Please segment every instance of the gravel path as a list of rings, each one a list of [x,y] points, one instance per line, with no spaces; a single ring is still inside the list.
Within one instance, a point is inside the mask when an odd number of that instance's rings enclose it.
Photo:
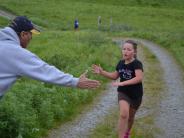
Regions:
[[[0,10],[0,16],[1,16],[8,19],[9,20],[11,20],[16,17],[16,16],[11,13],[10,13],[6,11]]]
[[[166,85],[165,91],[163,94],[163,99],[160,104],[160,109],[161,109],[158,113],[158,117],[156,118],[156,122],[158,126],[163,132],[162,134],[158,134],[157,138],[184,138],[184,96],[183,73],[172,57],[165,50],[161,48],[157,45],[149,41],[138,39],[136,40],[140,42],[152,51],[157,57],[160,62],[162,67],[164,70],[164,74],[163,74]]]
[[[14,14],[7,11],[1,10],[0,8],[0,16],[5,18],[9,20],[13,20],[17,15]],[[33,23],[35,27],[36,27],[40,30],[43,31],[44,29],[44,28]]]
[[[101,97],[97,100],[96,99],[93,105],[92,103],[92,106],[89,111],[85,111],[77,118],[73,121],[64,125],[63,125],[59,128],[52,131],[48,137],[49,138],[87,138],[91,131],[92,130],[96,127],[96,125],[100,123],[103,119],[109,112],[113,107],[117,108],[117,104],[116,89],[117,88],[108,86],[107,90],[106,90]]]

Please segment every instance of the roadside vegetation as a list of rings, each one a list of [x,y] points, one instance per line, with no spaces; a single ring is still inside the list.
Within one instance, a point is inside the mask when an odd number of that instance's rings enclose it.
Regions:
[[[2,28],[8,24],[9,22],[5,19],[2,17],[0,17],[0,28]]]
[[[148,1],[144,0],[127,0],[121,1],[109,0],[104,2],[104,0],[96,0],[92,2],[88,0],[62,0],[64,1],[56,0],[51,1],[35,0],[30,1],[26,0],[0,0],[1,5],[0,8],[12,12],[17,15],[25,15],[32,19],[37,24],[41,27],[42,32],[40,36],[34,36],[29,48],[40,57],[51,64],[56,66],[64,71],[72,74],[77,77],[87,69],[90,70],[90,66],[95,63],[100,65],[107,70],[112,70],[120,57],[120,51],[111,40],[114,37],[136,37],[148,39],[159,44],[171,52],[184,70],[184,5],[183,0],[155,0]],[[60,87],[31,80],[26,78],[21,78],[16,84],[6,95],[0,102],[0,136],[3,138],[13,138],[19,136],[30,138],[35,138],[47,134],[49,129],[53,128],[59,124],[71,119],[79,112],[83,105],[90,103],[93,99],[103,88],[103,86],[97,90],[84,90]],[[73,24],[75,18],[79,18],[79,31],[73,31]],[[89,77],[95,79],[100,79],[102,83],[107,82],[107,80],[101,77],[97,77],[89,73]],[[5,26],[9,22],[0,16],[0,27]],[[136,129],[135,133],[145,138],[147,135]],[[102,22],[100,26],[97,25],[98,16],[101,16]],[[156,75],[151,72],[150,76],[151,78]],[[154,91],[154,87],[150,87],[150,91]],[[137,124],[138,128],[145,125]],[[150,120],[148,119],[143,119],[143,121]],[[144,131],[149,134],[150,131]]]

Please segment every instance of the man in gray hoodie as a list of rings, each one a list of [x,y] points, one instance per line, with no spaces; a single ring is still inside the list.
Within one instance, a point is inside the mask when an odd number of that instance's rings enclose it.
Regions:
[[[5,93],[15,82],[19,77],[24,76],[34,79],[58,85],[72,87],[76,87],[84,89],[96,88],[100,85],[99,81],[93,80],[86,78],[85,74],[83,74],[78,78],[72,76],[72,75],[64,73],[55,67],[48,64],[42,60],[34,54],[26,49],[29,43],[32,38],[32,34],[39,34],[40,32],[27,17],[23,16],[18,16],[13,20],[9,26],[10,27],[4,27],[6,28],[0,30],[0,97],[2,97]]]

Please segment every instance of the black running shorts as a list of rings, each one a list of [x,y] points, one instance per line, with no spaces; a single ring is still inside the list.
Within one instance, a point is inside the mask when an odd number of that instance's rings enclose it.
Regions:
[[[118,92],[118,103],[120,100],[124,100],[128,102],[131,108],[136,109],[137,110],[141,104],[142,102],[142,97],[138,99],[134,100],[136,99],[132,99],[122,92]]]

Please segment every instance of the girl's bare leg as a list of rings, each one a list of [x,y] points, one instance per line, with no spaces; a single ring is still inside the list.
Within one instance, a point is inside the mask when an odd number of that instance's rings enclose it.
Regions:
[[[118,127],[119,138],[123,138],[128,126],[129,113],[129,109],[130,107],[128,102],[124,100],[120,100],[119,103],[120,113]]]
[[[137,110],[133,108],[130,107],[129,109],[129,113],[128,126],[126,132],[124,136],[124,138],[129,138],[130,136],[130,131],[133,125],[135,116]]]
[[[134,122],[135,115],[137,110],[133,108],[130,107],[129,112],[128,126],[128,130],[131,130],[132,127]]]

